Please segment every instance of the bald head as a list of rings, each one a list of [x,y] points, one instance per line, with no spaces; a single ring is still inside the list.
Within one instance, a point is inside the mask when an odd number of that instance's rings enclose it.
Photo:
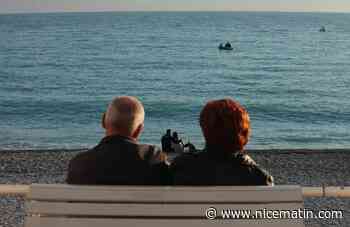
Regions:
[[[104,120],[104,126],[106,130],[112,132],[117,133],[125,136],[138,137],[133,134],[139,134],[143,127],[145,112],[142,104],[137,98],[129,96],[120,96],[122,97],[117,97],[112,100],[107,109]],[[110,133],[108,134],[114,134]]]

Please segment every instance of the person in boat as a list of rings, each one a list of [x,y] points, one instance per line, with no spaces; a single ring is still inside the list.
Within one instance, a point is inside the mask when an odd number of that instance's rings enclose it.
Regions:
[[[326,32],[326,28],[323,26],[322,26],[319,31],[322,32]]]
[[[228,48],[232,48],[232,44],[231,46],[230,42],[226,42],[225,46],[223,47]]]

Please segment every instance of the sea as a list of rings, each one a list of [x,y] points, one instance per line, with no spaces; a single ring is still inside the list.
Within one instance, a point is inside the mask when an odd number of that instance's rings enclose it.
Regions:
[[[247,149],[341,149],[350,147],[350,14],[330,13],[233,12],[102,12],[98,13],[51,13],[29,14],[0,14],[0,150],[83,149],[95,146],[104,135],[101,126],[101,116],[113,97],[123,95],[137,96],[144,104],[146,113],[145,128],[140,140],[144,143],[160,144],[160,138],[168,128],[178,132],[185,143],[190,141],[200,148],[205,147],[198,121],[200,111],[207,101],[228,97],[237,100],[248,110],[251,120],[252,133]],[[218,45],[227,41],[232,42],[233,51],[218,50]],[[324,25],[326,32],[318,31]]]

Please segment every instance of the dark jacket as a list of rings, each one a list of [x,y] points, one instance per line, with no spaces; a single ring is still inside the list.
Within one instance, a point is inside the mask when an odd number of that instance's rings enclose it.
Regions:
[[[154,146],[139,144],[131,139],[120,136],[110,136],[102,139],[100,143],[97,146],[90,150],[79,154],[70,161],[68,171],[67,182],[68,184],[111,185],[149,185],[168,184],[170,180],[168,176],[168,166],[166,163],[166,155],[158,148]]]
[[[237,154],[218,156],[204,151],[204,152],[193,154],[184,154],[176,158],[172,164],[171,168],[174,175],[173,183],[176,185],[273,185],[273,177],[255,163],[248,155],[236,153]]]

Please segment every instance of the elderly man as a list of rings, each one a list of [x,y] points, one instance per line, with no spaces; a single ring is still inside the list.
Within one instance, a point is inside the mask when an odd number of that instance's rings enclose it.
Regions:
[[[67,183],[72,184],[92,184],[115,185],[147,185],[168,184],[168,169],[166,155],[154,146],[142,144],[138,144],[137,140],[142,132],[144,125],[144,108],[140,101],[134,97],[122,96],[114,99],[110,104],[102,120],[102,125],[105,130],[105,136],[97,146],[87,152],[81,153],[71,160],[69,164]]]

